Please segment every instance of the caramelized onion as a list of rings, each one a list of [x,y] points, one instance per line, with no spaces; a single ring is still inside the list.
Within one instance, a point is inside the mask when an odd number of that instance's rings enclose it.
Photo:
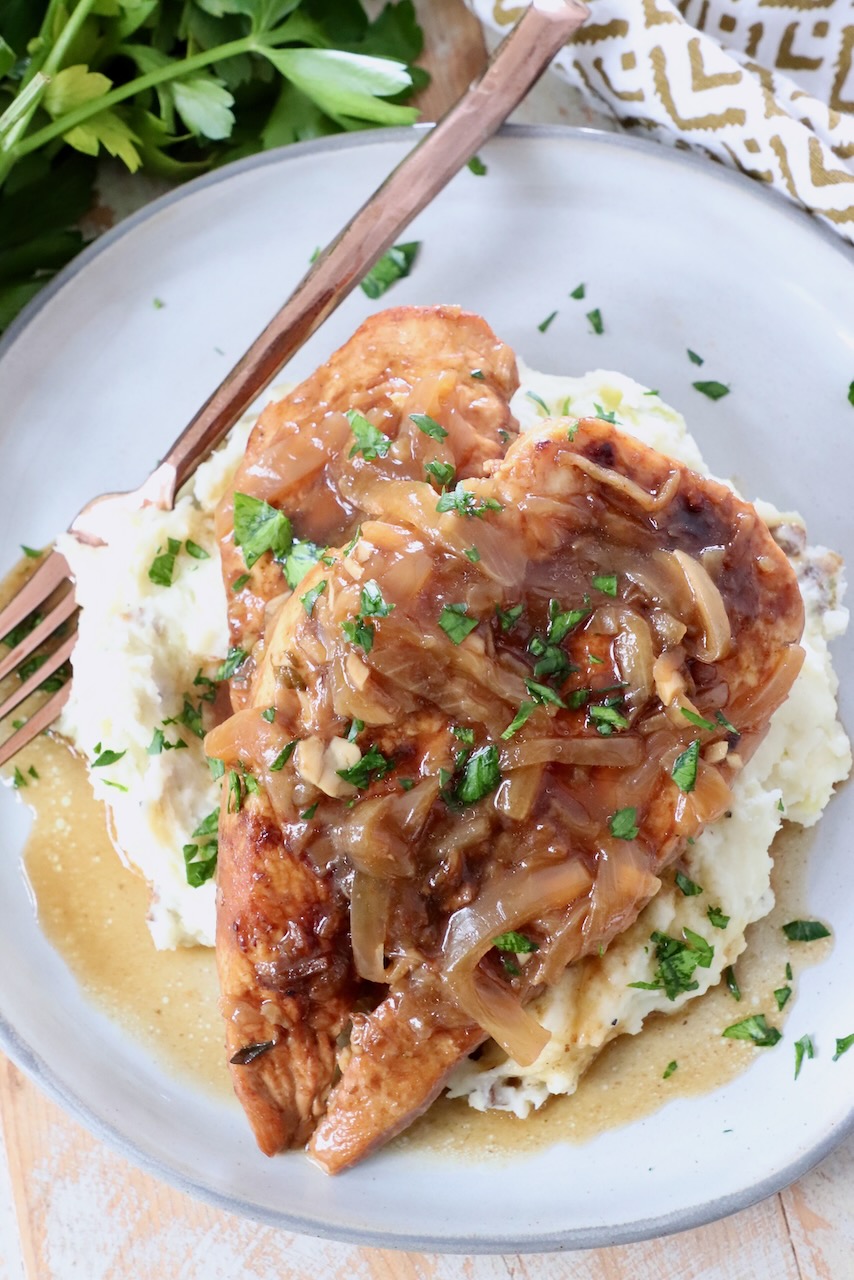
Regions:
[[[731,703],[728,714],[741,731],[765,723],[786,698],[803,664],[805,653],[799,645],[789,647],[782,655],[772,675],[759,687],[752,691],[743,693]]]
[[[466,1014],[495,1040],[511,1059],[521,1066],[529,1066],[535,1061],[551,1038],[551,1034],[526,1011],[516,994],[487,975],[477,973],[461,988],[456,1000]]]
[[[612,488],[639,505],[643,510],[652,512],[660,509],[672,501],[679,486],[681,477],[678,470],[672,471],[660,488],[657,494],[652,494],[627,477],[612,469],[603,467],[578,454],[568,453],[564,456],[574,465],[598,483]]]
[[[718,661],[730,652],[732,645],[731,627],[721,594],[704,567],[695,559],[680,550],[669,553],[683,573],[690,589],[704,632],[704,645],[697,652],[697,657],[704,662]]]
[[[503,771],[552,762],[591,766],[631,767],[640,763],[644,751],[640,738],[624,735],[552,738],[540,738],[516,742],[501,749],[500,766]]]
[[[542,766],[531,765],[514,769],[501,783],[494,802],[496,809],[515,821],[525,821],[530,814],[542,786],[544,770]]]
[[[649,857],[639,842],[620,840],[618,848],[615,841],[604,842],[597,858],[597,875],[590,897],[590,909],[583,924],[584,950],[589,952],[608,942],[631,923],[660,887],[660,881],[649,871]]]
[[[411,876],[414,870],[413,852],[438,792],[438,780],[425,779],[409,792],[397,791],[362,801],[342,821],[329,825],[328,830],[337,850],[346,855],[355,869],[378,879],[396,879]]]
[[[357,869],[353,876],[350,906],[350,929],[354,962],[357,973],[366,980],[373,982],[385,982],[384,948],[390,898],[391,884],[386,880],[380,880]]]
[[[653,689],[653,672],[654,654],[650,630],[646,621],[635,610],[619,606],[604,606],[596,610],[590,621],[589,629],[604,634],[615,636],[614,650],[621,676],[627,687],[623,695],[626,704],[630,711],[637,712],[651,697]]]

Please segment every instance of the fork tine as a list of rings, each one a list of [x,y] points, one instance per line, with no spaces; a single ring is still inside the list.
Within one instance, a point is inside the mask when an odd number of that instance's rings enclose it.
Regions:
[[[16,753],[31,742],[40,732],[48,727],[58,716],[70,696],[71,688],[70,679],[55,693],[5,742],[0,747],[0,765],[7,763]]]
[[[77,607],[73,588],[63,598],[50,614],[9,653],[0,663],[0,681],[32,653],[65,621],[74,613]]]
[[[74,633],[67,638],[47,659],[0,707],[0,720],[8,715],[32,693],[36,690],[43,681],[52,674],[69,658],[77,638],[75,629]]]
[[[0,613],[0,637],[5,636],[37,607],[44,602],[62,581],[71,577],[70,569],[65,558],[61,553],[53,551],[14,597]]]

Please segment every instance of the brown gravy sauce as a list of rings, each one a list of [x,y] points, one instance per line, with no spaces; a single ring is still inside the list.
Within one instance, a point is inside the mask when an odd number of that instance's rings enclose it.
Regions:
[[[25,854],[25,869],[33,892],[40,925],[94,1003],[144,1045],[164,1066],[209,1092],[232,1095],[225,1061],[213,952],[199,947],[161,953],[154,948],[145,921],[149,891],[139,876],[120,861],[108,835],[103,806],[93,798],[83,762],[61,739],[42,736],[16,758],[24,775],[32,764],[38,774],[20,794],[34,812],[34,823]],[[803,913],[805,866],[811,840],[801,829],[787,826],[775,842],[774,887],[778,902],[770,915],[748,929],[748,949],[735,966],[743,998],[737,1004],[722,984],[672,1018],[658,1014],[649,1019],[641,1036],[620,1036],[601,1053],[572,1097],[554,1099],[523,1121],[505,1113],[477,1113],[462,1100],[441,1099],[397,1144],[470,1159],[530,1152],[559,1140],[579,1143],[655,1111],[671,1099],[713,1091],[747,1068],[761,1048],[721,1038],[723,1027],[759,1011],[778,1027],[796,1000],[798,973],[828,955],[828,943],[790,944],[780,926]],[[794,968],[793,995],[782,1015],[777,1012],[773,989],[784,986],[787,960]],[[679,1067],[666,1081],[661,1076],[672,1059]]]

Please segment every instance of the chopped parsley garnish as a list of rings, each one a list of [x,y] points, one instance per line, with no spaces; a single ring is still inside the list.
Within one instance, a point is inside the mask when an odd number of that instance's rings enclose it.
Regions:
[[[476,546],[473,546],[464,550],[464,555],[473,563],[478,563],[481,559],[480,554]]]
[[[502,632],[506,633],[517,623],[524,610],[524,604],[520,603],[505,611],[496,606],[496,613]]]
[[[528,648],[537,660],[534,666],[534,676],[562,677],[576,669],[570,664],[567,654],[558,644],[548,644],[541,636],[534,634],[529,641]]]
[[[627,807],[616,811],[609,819],[609,826],[612,836],[618,839],[627,840],[633,840],[637,837],[639,829],[637,825],[637,811],[635,807]]]
[[[183,696],[183,708],[176,716],[166,719],[162,722],[164,727],[168,727],[174,724],[180,724],[187,728],[199,738],[203,738],[205,734],[201,711],[201,702],[197,707],[193,704],[186,692]]]
[[[509,740],[527,721],[537,706],[535,702],[523,701],[520,705],[518,712],[514,718],[501,735],[502,740]]]
[[[782,1038],[780,1031],[768,1024],[764,1014],[757,1014],[744,1019],[726,1028],[721,1035],[727,1038],[741,1040],[749,1040],[759,1047],[772,1047]]]
[[[794,1079],[798,1078],[805,1058],[813,1059],[815,1055],[814,1045],[810,1035],[805,1035],[796,1041],[794,1046],[795,1056],[795,1064]]]
[[[721,399],[730,393],[730,388],[718,381],[714,380],[693,382],[692,386],[711,400],[716,401]]]
[[[345,559],[351,555],[355,547],[361,536],[361,525],[359,525],[351,540],[343,550],[342,554]]]
[[[452,484],[455,478],[455,468],[453,464],[440,461],[441,460],[434,460],[425,464],[425,470],[427,474],[436,480],[443,489]]]
[[[468,169],[476,176],[485,176],[488,171],[486,164],[481,159],[478,155],[473,155],[467,163]]]
[[[593,587],[611,597],[616,597],[617,593],[617,574],[603,574],[601,575],[595,575],[592,579],[592,583]]]
[[[293,542],[291,522],[285,514],[264,501],[247,494],[236,492],[234,496],[234,543],[242,549],[247,571],[251,568],[265,552],[270,551],[276,557],[286,556]]]
[[[676,1060],[672,1060],[667,1066],[663,1072],[662,1079],[667,1080],[678,1068],[678,1063]]]
[[[848,402],[854,407],[854,380],[849,384],[848,395]],[[26,548],[23,549],[26,551]]]
[[[290,758],[300,739],[294,739],[289,742],[286,745],[271,764],[270,767],[270,772],[277,772],[281,770]]]
[[[730,993],[736,1001],[741,1001],[741,991],[734,972],[734,968],[731,964],[724,971],[723,975],[728,989]]]
[[[323,556],[323,548],[312,542],[307,540],[294,539],[285,557],[283,566],[287,583],[291,590],[295,590],[306,575]]]
[[[247,660],[249,656],[247,652],[239,647],[233,647],[229,649],[227,657],[218,670],[216,677],[216,681],[223,681],[231,678],[243,665]]]
[[[569,693],[567,701],[569,708],[578,709],[584,706],[590,698],[592,691],[590,688],[580,688]]]
[[[464,804],[476,802],[496,789],[501,781],[498,750],[493,744],[478,749],[467,761],[462,778],[456,789],[456,797]]]
[[[348,455],[351,459],[360,453],[366,461],[373,461],[377,459],[386,457],[392,444],[391,438],[383,432],[371,424],[369,420],[353,409],[345,413],[356,441]]]
[[[409,414],[410,419],[423,433],[436,440],[440,441],[446,438],[449,433],[437,421],[427,414],[419,413]]]
[[[704,363],[704,359],[691,349],[687,349],[687,354],[691,362],[696,365],[700,366]]]
[[[713,927],[720,929],[724,929],[729,925],[731,917],[722,912],[720,907],[710,906],[707,911],[707,916]]]
[[[594,654],[588,654],[588,659],[589,663],[599,665],[604,665],[604,659]]]
[[[792,995],[792,988],[788,985],[774,990],[774,996],[777,1004],[778,1010],[782,1010]]]
[[[15,766],[13,774],[12,784],[15,789],[19,789],[28,785],[27,779],[23,774],[18,766]]]
[[[327,580],[322,580],[300,597],[302,604],[307,615],[311,616],[315,604],[320,595],[322,595],[328,585]]]
[[[583,300],[585,296],[585,283],[580,283],[574,290],[569,293],[570,297],[576,300]]]
[[[93,768],[105,767],[114,764],[126,754],[126,749],[119,752],[111,750],[102,750],[100,742],[94,749],[96,757],[91,763],[90,767]]]
[[[275,1041],[270,1041],[266,1042],[258,1042],[247,1045],[238,1050],[229,1060],[232,1065],[248,1065],[256,1059],[275,1047]]]
[[[319,800],[309,807],[300,814],[300,818],[303,820],[308,821],[314,818],[319,804]]]
[[[219,808],[212,811],[194,830],[191,837],[194,842],[183,845],[183,852],[187,882],[193,887],[198,887],[213,877],[217,865]]]
[[[601,314],[601,311],[597,308],[587,313],[586,317],[590,324],[592,332],[598,335],[604,334],[604,325]]]
[[[785,976],[787,981],[791,981],[793,977],[793,974],[791,965],[788,961],[785,967]]]
[[[110,787],[118,790],[124,793],[128,792],[128,787],[126,786],[111,780],[103,779],[103,784]]]
[[[261,719],[270,724],[275,720],[276,710],[275,706],[270,706],[261,712]]]
[[[833,1057],[833,1061],[837,1060],[851,1048],[854,1044],[854,1033],[845,1037],[836,1039],[836,1051]]]
[[[375,580],[369,580],[361,590],[360,601],[362,616],[386,617],[392,613],[396,605],[386,603],[382,595],[381,589]]]
[[[398,781],[401,789],[407,792],[412,790],[415,785],[414,779],[409,778],[400,778]]]
[[[612,425],[619,425],[618,421],[614,412],[607,410],[600,404],[596,402],[594,404],[594,411],[595,417]]]
[[[585,593],[583,607],[565,611],[561,611],[559,603],[555,598],[549,601],[549,626],[546,638],[548,644],[555,645],[560,644],[567,634],[591,613],[589,599]]]
[[[356,738],[365,728],[365,722],[358,718],[354,718],[351,723],[345,736],[347,741],[353,742]]]
[[[740,732],[719,709],[716,713],[716,721],[730,733],[740,738]]]
[[[656,945],[655,953],[658,965],[652,982],[638,982],[627,984],[631,987],[646,990],[664,990],[668,999],[673,1000],[682,993],[698,989],[699,983],[692,978],[696,967],[710,968],[715,949],[704,939],[689,929],[683,929],[684,942],[656,930],[650,937]]]
[[[154,584],[168,587],[172,585],[175,562],[182,545],[180,541],[169,537],[167,542],[168,550],[156,556],[149,569],[148,574],[149,580]]]
[[[681,706],[680,710],[683,717],[696,727],[702,730],[708,731],[712,731],[717,727],[713,723],[687,708]]]
[[[375,634],[375,629],[372,623],[364,621],[361,616],[357,616],[355,619],[341,623],[342,630],[350,642],[361,647],[366,654],[372,650]]]
[[[551,412],[545,401],[536,393],[527,389],[523,394],[536,405],[542,416],[549,417]]]
[[[595,725],[598,732],[604,736],[609,736],[614,728],[623,729],[630,727],[628,720],[612,706],[607,706],[590,705],[588,709],[588,716]]]
[[[40,776],[35,768],[32,764],[27,771],[30,777],[36,780],[40,780]]]
[[[557,309],[551,313],[541,322],[537,326],[538,330],[542,333],[546,332],[558,314]]]
[[[228,774],[227,812],[232,813],[240,812],[245,794],[245,788],[240,774],[234,770],[230,770]]]
[[[207,762],[211,777],[215,782],[224,776],[225,770],[224,762],[221,759],[213,757],[206,757]]]
[[[455,726],[451,726],[451,732],[455,738],[467,746],[474,746],[475,740],[475,733],[473,729],[469,727]]]
[[[536,682],[530,679],[525,680],[526,687],[534,702],[542,704],[551,704],[565,709],[566,705],[562,698],[553,690],[547,686]]]
[[[499,512],[503,510],[502,504],[491,498],[481,499],[473,492],[465,489],[461,480],[453,491],[442,493],[436,508],[437,512],[441,513],[453,511],[462,516],[482,518],[489,512]]]
[[[796,920],[783,925],[783,931],[789,941],[800,942],[810,942],[831,936],[830,930],[821,922],[815,921]]]
[[[695,789],[697,775],[700,745],[699,740],[695,740],[688,748],[677,757],[672,768],[671,775],[674,781],[681,791],[689,793]]]
[[[217,692],[216,681],[204,675],[200,667],[193,680],[193,685],[204,690],[200,695],[201,700],[207,702],[212,702],[216,700]]]
[[[485,375],[481,369],[475,369],[471,370],[469,375],[472,379],[476,380],[481,381],[485,380]]]
[[[176,749],[186,749],[187,743],[179,737],[174,743],[167,740],[161,728],[156,728],[153,733],[152,740],[147,749],[147,754],[154,756],[160,754],[164,751]]]
[[[372,300],[378,299],[398,280],[409,275],[421,247],[421,242],[408,242],[392,246],[369,271],[361,281],[362,291]]]
[[[361,789],[367,788],[373,780],[385,777],[395,766],[394,760],[384,756],[373,744],[356,764],[346,769],[336,771],[338,776],[346,782]]]
[[[43,554],[42,550],[32,548],[24,544],[20,544],[21,550],[27,558],[38,558]]]
[[[521,968],[512,957],[512,954],[504,953],[500,957],[503,968],[510,977],[517,977],[521,976]]]
[[[245,573],[240,575],[232,582],[231,587],[232,591],[237,592],[243,589],[243,588],[250,579],[250,573]]]
[[[191,539],[188,538],[185,544],[187,552],[192,558],[199,560],[205,560],[210,558],[210,553]]]
[[[539,944],[518,931],[510,930],[500,935],[493,940],[493,945],[497,950],[517,954],[529,954],[539,950]]]
[[[676,871],[675,880],[678,887],[684,896],[696,896],[703,893],[702,887],[691,879],[681,871]]]
[[[463,603],[456,603],[444,606],[439,618],[439,625],[445,632],[454,644],[458,645],[478,626],[479,618],[467,616],[467,606]]]

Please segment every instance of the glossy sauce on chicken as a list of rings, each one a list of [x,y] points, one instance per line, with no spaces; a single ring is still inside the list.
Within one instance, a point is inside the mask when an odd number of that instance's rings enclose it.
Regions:
[[[335,482],[362,524],[347,546],[330,549],[268,622],[233,718],[208,737],[208,751],[225,762],[218,947],[235,1084],[265,1151],[310,1139],[313,1156],[330,1171],[345,1167],[406,1126],[438,1094],[450,1068],[489,1034],[520,1064],[533,1061],[549,1037],[524,1008],[530,997],[582,956],[596,953],[636,918],[687,841],[728,809],[731,781],[757,744],[800,667],[801,601],[790,567],[751,507],[602,422],[558,420],[511,445],[505,458],[480,458],[481,476],[440,490],[431,475],[403,478],[387,458],[411,428],[400,421],[394,443],[357,432]],[[425,436],[454,450],[453,423],[438,412]]]

